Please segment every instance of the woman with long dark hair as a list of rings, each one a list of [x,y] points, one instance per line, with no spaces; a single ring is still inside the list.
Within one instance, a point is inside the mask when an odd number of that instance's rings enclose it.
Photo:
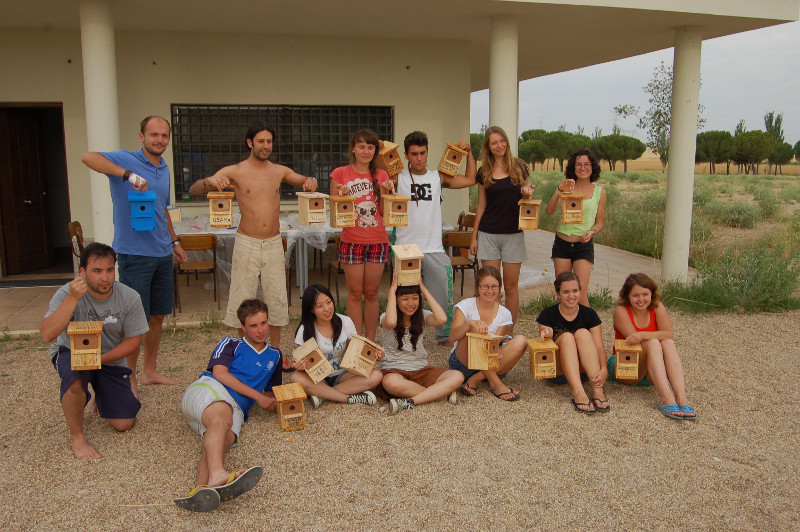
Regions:
[[[447,397],[453,405],[457,402],[455,391],[463,380],[462,374],[457,371],[430,366],[424,343],[424,326],[438,327],[447,321],[447,314],[421,281],[419,285],[407,286],[398,286],[398,275],[395,269],[388,297],[386,311],[380,318],[382,341],[385,352],[381,365],[384,377],[377,391],[378,395],[389,400],[389,413],[394,414],[421,404]],[[423,310],[423,296],[432,310]]]
[[[371,392],[380,382],[383,374],[375,368],[367,378],[348,371],[340,366],[348,341],[357,332],[350,317],[336,313],[332,295],[326,287],[318,284],[307,286],[302,297],[301,321],[296,333],[295,344],[300,345],[314,337],[321,352],[335,370],[324,379],[315,384],[305,371],[305,363],[303,359],[294,361],[295,372],[291,374],[290,380],[300,384],[308,395],[313,407],[318,408],[325,400],[344,403],[375,405],[375,395]]]

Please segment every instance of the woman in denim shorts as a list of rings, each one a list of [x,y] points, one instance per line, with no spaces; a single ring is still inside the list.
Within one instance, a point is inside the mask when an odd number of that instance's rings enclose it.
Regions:
[[[556,276],[563,272],[574,272],[579,278],[582,289],[579,303],[589,307],[588,295],[589,283],[594,261],[594,248],[593,237],[602,230],[604,224],[606,200],[606,192],[598,185],[594,184],[600,177],[600,166],[597,157],[589,149],[581,149],[574,153],[568,161],[565,173],[565,180],[560,183],[547,204],[546,213],[551,216],[560,205],[560,193],[574,192],[584,197],[583,203],[582,222],[578,224],[559,223],[552,250],[552,257]]]
[[[470,250],[481,262],[481,266],[491,266],[502,271],[505,299],[505,305],[511,313],[513,322],[516,323],[519,310],[519,295],[518,284],[522,264],[527,258],[524,235],[518,226],[519,199],[532,196],[534,187],[528,183],[529,169],[526,163],[511,154],[508,138],[504,130],[496,126],[487,128],[481,151],[482,166],[478,170],[476,177],[479,195]]]

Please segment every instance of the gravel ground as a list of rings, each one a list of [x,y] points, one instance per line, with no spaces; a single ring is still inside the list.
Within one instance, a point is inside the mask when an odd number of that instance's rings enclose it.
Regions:
[[[159,364],[182,382],[182,386],[142,388],[143,408],[133,431],[121,435],[87,411],[84,430],[104,459],[85,463],[73,459],[58,396],[58,380],[41,339],[0,342],[0,406],[5,413],[0,422],[0,501],[0,530],[136,529],[141,530],[256,529],[353,530],[468,529],[656,529],[797,530],[800,526],[798,464],[800,441],[796,411],[800,401],[797,328],[800,312],[781,314],[691,316],[673,312],[672,317],[686,370],[690,400],[700,416],[696,422],[670,420],[658,413],[656,389],[607,384],[612,410],[609,414],[581,415],[571,409],[568,387],[533,380],[528,373],[528,355],[510,372],[507,382],[522,393],[522,400],[509,404],[494,398],[484,384],[475,398],[460,398],[456,407],[441,401],[389,417],[381,400],[375,407],[328,404],[317,410],[308,409],[306,430],[282,434],[273,414],[253,409],[240,445],[227,454],[227,468],[262,465],[266,475],[253,491],[209,514],[195,514],[179,509],[170,501],[191,489],[201,446],[180,413],[180,398],[186,386],[200,373],[224,330],[182,330],[166,332]],[[434,365],[446,365],[446,349],[427,342]],[[523,319],[516,331],[532,336],[534,321]],[[606,346],[611,345],[610,311],[604,312]],[[283,347],[289,347],[296,323],[285,329]]]

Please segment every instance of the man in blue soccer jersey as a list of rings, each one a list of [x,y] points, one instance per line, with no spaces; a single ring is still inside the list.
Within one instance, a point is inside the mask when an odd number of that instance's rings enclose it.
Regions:
[[[281,372],[276,370],[282,362],[278,349],[267,344],[269,329],[267,305],[257,299],[247,299],[238,306],[237,316],[244,330],[244,338],[225,337],[215,348],[206,371],[184,392],[182,408],[188,423],[202,438],[203,451],[197,467],[196,486],[186,497],[173,500],[178,506],[195,511],[209,511],[217,508],[221,501],[232,499],[253,488],[261,478],[263,470],[258,466],[229,473],[223,467],[224,456],[228,449],[238,442],[240,430],[248,418],[248,411],[256,402],[263,409],[273,411],[278,406],[271,388],[281,384]]]

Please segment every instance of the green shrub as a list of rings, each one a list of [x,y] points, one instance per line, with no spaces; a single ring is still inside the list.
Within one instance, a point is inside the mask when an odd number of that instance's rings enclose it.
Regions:
[[[600,178],[600,182],[609,185],[615,185],[619,183],[621,179],[622,174],[616,172],[612,173],[606,172],[602,172]]]
[[[659,189],[651,190],[641,195],[637,202],[642,210],[664,212],[666,205],[666,191]]]
[[[753,198],[757,201],[762,217],[766,220],[773,219],[778,213],[780,209],[777,196],[770,187],[763,186],[753,191]]]
[[[800,186],[796,185],[789,185],[784,187],[780,194],[781,200],[787,204],[800,202]]]
[[[640,176],[639,183],[649,184],[656,183],[660,183],[663,179],[663,174],[645,173]]]
[[[800,308],[800,299],[792,296],[797,287],[800,274],[800,265],[784,254],[783,250],[772,250],[764,246],[728,250],[720,261],[712,265],[701,268],[696,279],[688,283],[664,283],[663,290],[665,304],[695,311],[713,311],[726,310],[755,312],[762,311],[782,311],[788,309]]]
[[[628,172],[630,173],[625,173],[621,174],[621,178],[628,181],[635,182],[639,181],[641,177],[641,174],[634,172]]]
[[[758,208],[744,201],[723,202],[717,201],[712,201],[705,206],[705,211],[715,223],[726,225],[731,227],[746,228],[753,228],[756,221],[759,217],[760,213]]]
[[[734,192],[734,186],[728,183],[724,183],[726,184],[722,184],[717,187],[717,193],[720,194],[729,196],[733,194]]]
[[[708,204],[713,198],[714,192],[712,186],[706,184],[696,185],[694,189],[693,200],[693,204],[698,207],[702,207]]]

